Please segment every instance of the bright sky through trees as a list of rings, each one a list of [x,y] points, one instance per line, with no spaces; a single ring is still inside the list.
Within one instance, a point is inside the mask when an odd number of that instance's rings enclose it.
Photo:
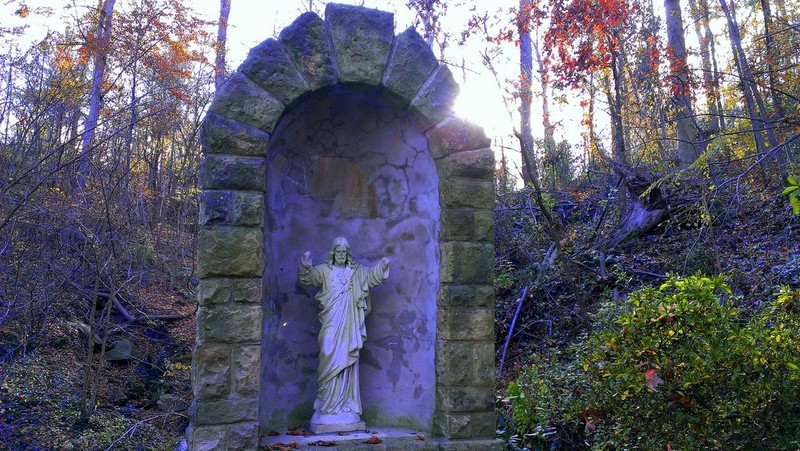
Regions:
[[[445,48],[433,43],[433,52],[450,67],[462,89],[455,108],[458,114],[481,126],[494,141],[495,150],[504,147],[510,148],[507,157],[518,160],[518,143],[513,134],[519,123],[518,104],[513,97],[519,77],[519,49],[513,39],[506,42],[488,43],[485,36],[473,36],[461,44],[462,34],[473,15],[487,13],[496,28],[514,29],[513,12],[519,5],[518,0],[497,0],[489,4],[473,0],[447,1],[447,8],[440,20]],[[309,10],[324,15],[324,2],[313,0],[288,0],[281,2],[258,0],[233,0],[229,20],[227,47],[227,65],[229,71],[235,70],[254,46],[265,39],[275,36],[301,14]],[[78,17],[96,6],[93,2],[70,0],[59,6],[45,0],[1,0],[0,5],[0,27],[7,31],[17,27],[27,27],[20,38],[5,33],[3,47],[24,49],[27,45],[46,36],[48,30],[62,31],[67,27],[74,27]],[[580,106],[586,95],[576,90],[555,90],[551,84],[549,93],[551,121],[556,142],[566,141],[573,145],[573,152],[580,152],[583,126],[581,122],[585,112]],[[338,0],[339,3],[352,3],[393,12],[395,17],[395,34],[414,24],[415,12],[407,6],[408,0]],[[208,32],[214,34],[220,6],[219,0],[194,0],[185,3],[209,21]],[[543,136],[540,84],[534,80],[532,90],[533,136],[539,138]],[[610,134],[605,104],[600,98],[595,114],[595,133],[602,138]],[[130,1],[120,1],[114,14],[130,8]],[[662,2],[654,1],[655,13],[663,19]],[[686,32],[688,45],[697,48],[694,34]],[[483,58],[491,55],[494,74],[485,66]],[[21,14],[22,4],[26,9]]]

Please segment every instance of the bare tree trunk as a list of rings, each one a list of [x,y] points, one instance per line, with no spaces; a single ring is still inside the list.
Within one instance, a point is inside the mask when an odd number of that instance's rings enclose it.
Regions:
[[[754,136],[758,153],[763,152],[768,147],[764,140],[764,130],[769,138],[769,147],[774,147],[777,143],[771,130],[765,126],[764,120],[766,113],[763,101],[757,88],[745,53],[741,44],[741,36],[736,18],[735,5],[732,1],[729,7],[725,0],[718,0],[727,20],[729,35],[733,53],[740,79],[753,129]]]
[[[102,88],[110,42],[110,35],[112,23],[113,8],[116,0],[100,0],[103,2],[98,5],[99,17],[95,34],[95,38],[97,45],[94,56],[94,67],[90,94],[89,111],[85,124],[76,177],[76,189],[79,196],[84,196],[85,183],[89,165],[89,158],[100,113],[102,98]]]
[[[214,79],[215,83],[215,88],[217,92],[225,81],[226,63],[226,51],[227,33],[228,21],[232,0],[220,0],[220,14],[218,22],[218,29],[216,46],[215,75]]]
[[[136,14],[136,39],[134,53],[134,58],[132,62],[130,72],[131,76],[130,99],[130,113],[125,146],[125,158],[123,170],[123,186],[120,199],[122,210],[126,212],[130,215],[133,210],[129,208],[130,202],[130,177],[132,166],[132,158],[134,143],[135,128],[138,121],[138,99],[137,95],[138,83],[138,63],[139,57],[138,53],[141,48],[141,43],[143,32],[142,16],[143,11],[140,7]]]
[[[668,52],[670,63],[672,83],[671,90],[672,94],[671,98],[676,110],[676,118],[678,146],[677,159],[681,168],[688,168],[697,158],[700,154],[697,142],[701,135],[698,125],[693,116],[691,100],[691,87],[689,83],[689,75],[681,10],[680,0],[664,0],[668,41]]]
[[[622,100],[623,96],[622,89],[622,72],[620,66],[621,62],[616,52],[612,52],[611,57],[611,62],[613,90],[609,89],[608,92],[612,131],[612,155],[615,161],[620,164],[628,165],[628,158],[625,140],[622,113]]]
[[[709,44],[710,55],[714,77],[712,82],[716,88],[720,85],[721,74],[717,60],[717,55],[715,39],[710,26],[710,20],[708,20],[709,8],[708,0],[699,0],[699,6],[705,13],[706,20],[703,23],[705,41]],[[719,120],[720,126],[720,130],[723,131],[726,129],[726,119],[724,113],[725,109],[723,106],[722,95],[718,90],[716,99],[717,109],[720,113]]]
[[[533,44],[533,48],[537,63],[541,87],[542,117],[542,123],[544,131],[544,150],[543,155],[548,156],[553,155],[556,151],[556,145],[554,135],[554,127],[550,120],[549,103],[548,90],[549,86],[547,70],[542,59],[539,47],[538,38]],[[556,181],[554,175],[552,184],[555,188]],[[543,161],[543,174],[545,165]]]
[[[768,80],[773,106],[774,114],[774,119],[777,123],[778,130],[778,134],[781,140],[784,140],[785,125],[783,124],[784,114],[781,97],[776,85],[775,75],[778,71],[778,61],[779,55],[775,46],[772,35],[773,23],[771,9],[769,0],[760,0],[764,21],[764,31],[766,51],[766,56]],[[788,175],[788,167],[786,155],[786,149],[784,148],[777,152],[778,169],[782,179],[785,179]]]
[[[710,34],[707,3],[703,0],[706,4],[704,9],[699,9],[696,0],[689,0],[689,3],[695,30],[696,36],[700,45],[701,58],[703,75],[703,84],[709,110],[709,135],[718,132],[723,128],[723,119],[718,108],[719,96],[717,89],[716,78],[717,74],[715,69],[712,67],[711,56],[711,46],[713,46],[713,36]],[[708,30],[704,35],[704,28]]]
[[[532,46],[530,32],[530,21],[527,15],[520,13],[517,25],[519,35],[520,61],[519,93],[520,105],[519,109],[520,115],[520,129],[518,133],[520,148],[523,158],[523,182],[527,185],[534,182],[538,183],[539,175],[534,150],[534,142],[531,129],[532,85]],[[530,0],[520,0],[520,11],[529,11]]]

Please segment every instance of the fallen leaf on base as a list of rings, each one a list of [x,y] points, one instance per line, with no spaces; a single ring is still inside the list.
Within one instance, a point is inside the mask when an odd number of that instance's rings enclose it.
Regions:
[[[423,441],[425,440],[425,436],[418,434],[416,434],[417,441],[418,440]]]
[[[338,432],[338,435],[341,436],[348,436],[349,434],[349,432]]]
[[[278,431],[272,430],[270,431],[269,431],[267,435],[270,436],[277,436],[281,434]]]
[[[370,444],[379,444],[383,441],[377,437],[373,435],[371,438],[363,442],[363,443]]]
[[[337,446],[337,443],[332,441],[328,441],[318,440],[318,441],[310,443],[311,446],[326,447],[332,447]]]
[[[303,430],[299,428],[293,428],[295,429],[290,429],[287,433],[287,435],[294,436],[300,436],[307,437],[312,435],[311,432]]]
[[[300,449],[299,442],[294,441],[287,443],[278,443],[266,446],[266,450],[271,451],[289,451],[295,449]]]

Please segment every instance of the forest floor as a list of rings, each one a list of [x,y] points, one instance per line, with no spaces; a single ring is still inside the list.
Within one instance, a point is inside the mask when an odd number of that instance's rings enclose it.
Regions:
[[[499,384],[501,389],[529,364],[534,353],[547,354],[548,349],[564,349],[585,337],[592,327],[592,315],[604,299],[617,300],[646,285],[659,286],[669,273],[685,276],[699,273],[705,275],[723,274],[735,295],[740,296],[740,308],[757,307],[771,299],[779,286],[800,287],[800,216],[793,215],[787,197],[767,194],[767,189],[756,189],[726,202],[720,202],[704,211],[697,202],[673,213],[665,223],[646,234],[629,238],[614,248],[601,253],[591,245],[592,240],[586,230],[597,230],[596,224],[581,217],[581,202],[571,216],[579,218],[567,225],[566,253],[568,264],[557,260],[544,274],[538,275],[539,262],[529,258],[529,265],[519,264],[519,257],[498,255],[498,265],[495,272],[497,290],[496,313],[496,339],[499,363],[521,292],[525,286],[529,287],[513,330]],[[521,248],[517,243],[505,243],[497,239],[498,254],[506,247],[511,255]],[[703,211],[712,212],[713,222],[703,224]],[[539,244],[539,258],[547,248]]]
[[[188,420],[187,411],[191,398],[190,369],[196,305],[188,277],[180,280],[177,289],[169,290],[166,282],[169,278],[159,263],[160,249],[156,249],[151,274],[135,292],[125,294],[129,311],[147,311],[149,315],[162,314],[187,315],[182,319],[127,322],[119,316],[112,316],[113,330],[107,343],[118,345],[124,337],[133,345],[129,358],[104,362],[98,377],[87,379],[87,357],[99,362],[98,345],[90,352],[76,325],[81,319],[70,303],[81,303],[79,297],[61,299],[64,315],[55,315],[35,337],[24,337],[11,325],[0,331],[0,450],[105,450],[173,450],[183,437]],[[719,221],[703,226],[690,218],[697,212],[684,212],[683,216],[648,235],[631,238],[602,256],[602,265],[596,253],[584,252],[571,256],[578,266],[556,266],[533,284],[531,267],[507,255],[498,257],[497,340],[498,358],[516,308],[516,299],[526,283],[532,287],[520,312],[504,364],[506,370],[499,381],[499,390],[526,365],[532,352],[573,341],[589,328],[588,318],[595,300],[604,296],[619,297],[643,285],[658,283],[667,272],[690,274],[697,272],[727,274],[733,290],[754,305],[764,301],[780,284],[800,285],[800,217],[792,215],[786,198],[753,194],[729,212],[718,212]],[[580,230],[593,227],[577,218],[572,225],[575,243],[580,241]],[[93,401],[88,418],[81,418],[81,401],[86,394]],[[546,251],[546,245],[531,253]],[[190,260],[182,264],[191,269]]]

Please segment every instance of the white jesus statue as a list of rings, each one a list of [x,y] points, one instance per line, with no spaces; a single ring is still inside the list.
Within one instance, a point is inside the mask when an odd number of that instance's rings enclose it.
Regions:
[[[369,290],[386,280],[389,270],[389,261],[385,256],[375,267],[367,268],[354,262],[347,239],[339,237],[334,240],[326,263],[313,266],[309,250],[303,254],[298,273],[300,284],[321,287],[315,298],[319,304],[320,311],[318,316],[321,326],[318,337],[319,351],[318,386],[310,428],[311,432],[318,433],[365,430],[366,426],[360,417],[362,410],[359,386],[359,354],[366,339],[365,317],[371,310]]]

